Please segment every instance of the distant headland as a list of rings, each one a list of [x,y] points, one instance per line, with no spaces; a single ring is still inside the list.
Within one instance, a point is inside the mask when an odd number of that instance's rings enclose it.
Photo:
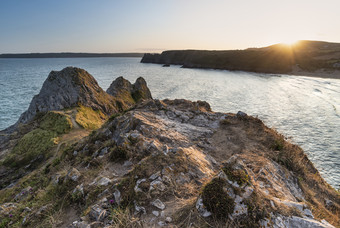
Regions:
[[[62,53],[30,53],[10,54],[0,54],[0,58],[77,58],[96,57],[141,57],[145,54],[141,53],[80,53],[64,52]]]
[[[140,62],[144,63],[173,64],[180,65],[184,68],[194,68],[217,69],[236,71],[243,71],[263,73],[286,74],[323,77],[340,79],[340,43],[334,43],[319,41],[312,41],[302,40],[292,45],[282,44],[276,44],[271,46],[260,48],[250,48],[243,50],[228,50],[222,51],[210,50],[175,50],[165,51],[160,54],[145,54]]]

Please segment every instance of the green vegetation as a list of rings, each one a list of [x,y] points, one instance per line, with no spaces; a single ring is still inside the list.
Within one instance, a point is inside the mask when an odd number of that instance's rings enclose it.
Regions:
[[[6,158],[3,163],[4,165],[14,167],[21,167],[28,164],[31,160],[40,158],[40,156],[45,156],[45,152],[52,148],[55,143],[57,139],[56,136],[58,135],[54,132],[48,131],[40,129],[35,129],[22,137],[12,151]]]
[[[272,148],[273,150],[282,151],[284,147],[284,139],[282,138],[278,139],[275,139],[274,144],[273,142]]]
[[[232,169],[230,165],[228,165],[222,168],[223,172],[227,175],[228,179],[234,182],[236,181],[239,186],[242,186],[246,184],[248,185],[250,180],[249,181],[249,177],[244,170],[238,169]]]
[[[77,110],[76,118],[75,118],[77,123],[84,128],[92,130],[97,129],[102,126],[106,118],[106,116],[100,111],[99,110],[95,111],[91,108],[90,107],[80,106]]]
[[[26,134],[18,141],[17,145],[13,148],[12,152],[8,154],[3,163],[5,166],[14,167],[22,167],[29,164],[32,160],[41,160],[45,159],[50,156],[49,151],[56,143],[57,145],[59,140],[58,136],[64,133],[69,132],[72,127],[72,124],[69,118],[65,115],[61,113],[57,112],[49,112],[41,118],[40,122],[39,127],[31,131]]]
[[[40,124],[40,128],[46,130],[54,132],[58,134],[63,134],[69,132],[72,128],[72,124],[70,118],[64,114],[60,112],[52,111],[54,112],[48,112],[47,114],[43,116]]]
[[[228,214],[232,213],[234,209],[234,201],[223,189],[223,188],[226,183],[226,181],[220,178],[214,178],[203,188],[202,195],[203,204],[207,207],[207,210],[211,212],[218,218],[223,220],[228,218]]]

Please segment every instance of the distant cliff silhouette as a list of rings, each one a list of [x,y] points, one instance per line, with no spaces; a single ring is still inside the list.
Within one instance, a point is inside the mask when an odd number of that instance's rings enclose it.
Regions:
[[[201,68],[220,69],[236,71],[245,71],[267,73],[285,73],[283,74],[293,73],[297,71],[312,72],[319,70],[333,71],[340,70],[340,44],[318,41],[300,41],[293,45],[277,44],[262,48],[251,48],[243,50],[210,51],[206,50],[181,50],[165,51],[160,54],[145,54],[140,62],[145,63],[172,64],[181,65],[187,68]]]

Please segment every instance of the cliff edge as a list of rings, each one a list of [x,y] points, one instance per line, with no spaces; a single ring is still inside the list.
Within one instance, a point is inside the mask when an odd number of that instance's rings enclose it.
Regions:
[[[4,227],[193,227],[328,227],[339,226],[340,197],[338,192],[325,182],[300,147],[292,144],[274,130],[267,127],[258,119],[241,112],[235,114],[213,112],[207,102],[201,101],[194,102],[182,99],[170,100],[153,100],[144,79],[140,78],[133,84],[121,77],[114,81],[107,91],[117,111],[117,100],[130,107],[107,116],[101,125],[93,129],[87,129],[77,125],[72,112],[79,112],[82,108],[48,111],[44,116],[36,116],[32,121],[22,126],[26,129],[18,130],[17,140],[8,144],[5,158],[0,160],[0,174],[3,178],[7,172],[14,177],[8,182],[2,181],[0,193],[0,224]],[[38,150],[44,145],[40,155],[45,155],[44,161],[32,155],[23,161],[32,145]],[[46,134],[53,138],[53,143],[49,144],[51,138],[40,137]],[[85,118],[83,122],[89,124],[90,118]]]

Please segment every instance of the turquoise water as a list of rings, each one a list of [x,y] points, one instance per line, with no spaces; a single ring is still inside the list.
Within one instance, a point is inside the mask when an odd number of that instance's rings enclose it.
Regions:
[[[38,94],[42,84],[51,70],[60,70],[67,66],[74,66],[84,68],[94,76],[105,91],[117,76],[123,76],[132,81],[141,76],[146,79],[154,98],[162,99],[167,98],[183,98],[191,100],[204,100],[210,103],[214,111],[227,112],[236,112],[240,110],[254,116],[258,116],[269,126],[275,128],[303,148],[326,180],[335,188],[339,188],[340,182],[340,80],[280,75],[256,74],[252,73],[194,69],[183,69],[178,66],[164,67],[154,64],[140,64],[140,58],[72,58],[68,59],[0,59],[0,129],[3,129],[15,123],[19,117],[28,107],[33,95]]]

